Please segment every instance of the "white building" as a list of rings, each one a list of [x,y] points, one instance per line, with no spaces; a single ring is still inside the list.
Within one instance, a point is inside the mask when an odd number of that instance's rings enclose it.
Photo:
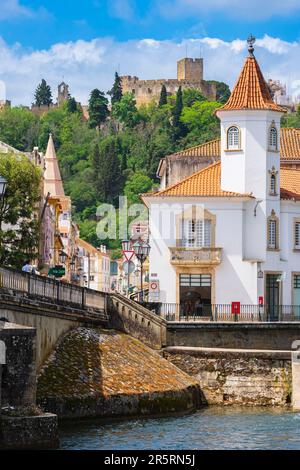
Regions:
[[[216,112],[221,124],[220,160],[170,186],[164,172],[171,170],[165,165],[160,165],[162,188],[159,192],[142,195],[144,203],[149,207],[150,241],[150,279],[158,281],[160,290],[159,302],[179,304],[191,313],[203,305],[240,303],[246,305],[256,305],[263,301],[272,316],[277,318],[280,305],[300,305],[300,170],[294,167],[280,164],[280,120],[285,110],[274,103],[253,52],[253,45],[250,41],[249,53],[229,101]]]

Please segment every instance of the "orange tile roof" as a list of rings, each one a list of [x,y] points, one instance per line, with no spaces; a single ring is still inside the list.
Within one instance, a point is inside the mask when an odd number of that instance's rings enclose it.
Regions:
[[[225,105],[217,110],[239,110],[244,109],[269,110],[281,112],[286,112],[286,110],[278,105],[273,101],[269,90],[259,66],[254,56],[247,57],[243,68],[229,99]]]
[[[300,160],[300,129],[288,128],[281,128],[281,160]]]
[[[144,194],[143,196],[151,196],[155,197],[160,196],[188,196],[211,197],[252,197],[248,194],[240,194],[235,192],[225,191],[221,190],[221,163],[217,162],[201,170],[166,189],[155,193]]]
[[[185,197],[191,196],[206,197],[254,197],[250,194],[243,194],[221,190],[221,162],[219,161],[199,171],[177,183],[161,191],[140,195],[143,197],[174,197],[178,196]],[[300,201],[300,169],[281,168],[280,173],[281,199],[288,200],[292,199]]]
[[[288,200],[292,199],[300,201],[300,170],[298,169],[282,168],[280,172],[281,199]]]
[[[288,128],[281,128],[281,160],[300,160],[300,129]],[[219,159],[221,155],[221,139],[215,139],[215,140],[177,152],[168,157],[181,157],[189,156],[202,158],[203,157],[213,157]]]
[[[220,139],[216,139],[211,141],[180,151],[170,155],[171,157],[180,156],[184,157],[185,156],[189,156],[194,157],[192,156],[211,157],[219,157],[221,152],[220,143]]]

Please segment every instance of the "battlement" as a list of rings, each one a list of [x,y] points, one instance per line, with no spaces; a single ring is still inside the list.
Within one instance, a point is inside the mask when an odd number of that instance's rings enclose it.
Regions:
[[[127,75],[121,77],[123,93],[128,92],[132,93],[135,97],[137,106],[148,104],[152,101],[158,101],[160,96],[162,85],[165,85],[167,90],[168,95],[175,94],[181,86],[182,89],[193,88],[199,89],[206,98],[212,100],[216,100],[216,86],[213,84],[209,84],[203,80],[203,58],[185,58],[177,61],[177,78],[169,79],[163,79],[140,80],[139,77]]]

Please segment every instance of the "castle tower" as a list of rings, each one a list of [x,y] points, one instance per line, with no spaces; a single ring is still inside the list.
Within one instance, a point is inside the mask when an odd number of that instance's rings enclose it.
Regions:
[[[64,82],[62,82],[62,83],[58,85],[58,94],[57,103],[59,107],[64,101],[66,101],[69,97],[69,85],[68,85]]]
[[[52,134],[50,132],[49,139],[47,149],[45,156],[45,162],[44,185],[44,193],[46,196],[49,192],[51,196],[65,197],[65,195],[62,181],[58,161],[56,155]]]
[[[196,82],[198,83],[203,80],[203,58],[195,58],[197,59],[189,58],[185,58],[177,61],[177,80],[184,80],[192,82]]]

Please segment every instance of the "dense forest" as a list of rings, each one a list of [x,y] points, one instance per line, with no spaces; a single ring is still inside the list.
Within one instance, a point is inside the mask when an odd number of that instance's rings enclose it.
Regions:
[[[157,184],[156,173],[159,161],[165,155],[219,137],[219,123],[214,111],[228,99],[230,91],[227,85],[217,81],[217,102],[207,101],[196,89],[178,90],[177,95],[167,97],[166,88],[162,87],[160,101],[137,109],[133,94],[128,93],[122,94],[120,79],[116,73],[113,89],[109,91],[111,104],[107,99],[106,94],[96,89],[91,92],[89,102],[89,121],[84,118],[81,108],[72,96],[58,108],[51,108],[39,118],[25,107],[5,108],[0,112],[0,140],[22,151],[31,151],[35,145],[45,152],[47,144],[49,132],[53,133],[56,148],[66,192],[72,199],[75,220],[79,223],[82,237],[94,245],[99,245],[95,229],[96,225],[96,207],[103,202],[112,203],[117,207],[119,195],[125,194],[131,203],[139,202],[139,194],[150,190]],[[51,90],[44,79],[35,92],[35,105],[52,104]],[[300,113],[283,117],[283,126],[300,127]],[[110,242],[109,249],[119,249],[118,241]]]

